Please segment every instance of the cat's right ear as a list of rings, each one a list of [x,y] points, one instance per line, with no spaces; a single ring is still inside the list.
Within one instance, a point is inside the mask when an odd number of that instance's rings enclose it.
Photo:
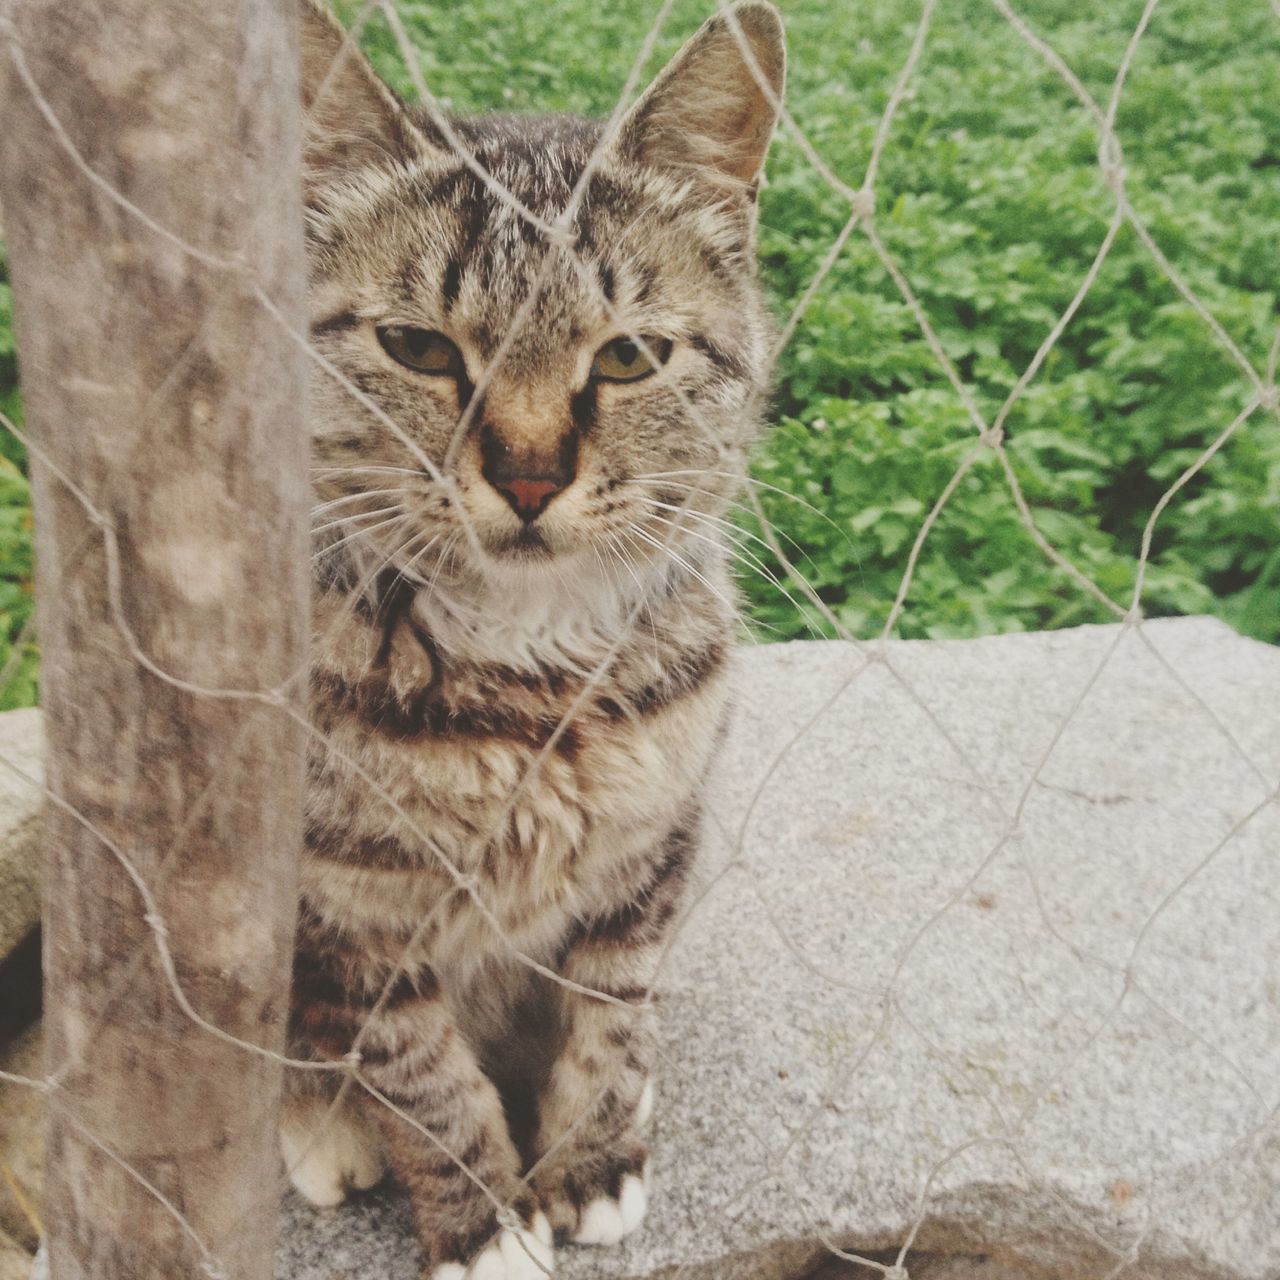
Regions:
[[[741,0],[717,12],[686,44],[622,120],[614,146],[631,158],[688,178],[730,202],[752,204],[780,110],[785,78],[785,36],[778,10],[767,0]]]
[[[304,169],[308,189],[356,169],[385,165],[428,156],[434,151],[410,119],[404,103],[380,80],[349,33],[340,24],[322,0],[300,0],[300,87],[305,120]]]

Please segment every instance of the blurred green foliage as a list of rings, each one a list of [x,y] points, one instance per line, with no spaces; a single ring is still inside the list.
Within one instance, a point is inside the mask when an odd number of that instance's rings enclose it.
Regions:
[[[988,4],[942,2],[880,165],[877,224],[983,414],[991,418],[1078,287],[1105,234],[1115,203],[1097,171],[1095,126],[1058,77]],[[772,428],[755,467],[762,505],[804,576],[849,631],[868,636],[883,627],[921,522],[976,440],[974,427],[865,236],[857,232],[822,285],[780,360]],[[1081,309],[1006,422],[1009,456],[1043,535],[1115,600],[1128,601],[1144,523],[1160,495],[1248,401],[1250,385],[1128,228],[1123,229]],[[1266,0],[1164,0],[1138,49],[1117,116],[1131,200],[1169,258],[1256,368],[1264,368],[1280,322],[1280,24]],[[575,0],[400,0],[427,82],[452,110],[610,112],[658,5],[602,5]],[[1143,606],[1152,613],[1214,612],[1245,633],[1280,642],[1280,420],[1259,412],[1171,503],[1156,528]],[[996,457],[985,453],[955,490],[924,546],[897,631],[906,636],[956,636],[1109,620],[1110,615],[1041,553],[1022,524]],[[789,109],[826,162],[852,187],[860,185],[880,118],[915,31],[917,0],[783,0],[791,55]],[[764,277],[781,323],[810,280],[849,213],[784,130],[776,144],[762,201],[760,247]],[[1017,8],[1103,103],[1141,9],[1141,0],[1029,0]],[[31,607],[28,494],[19,469],[0,466],[0,662]],[[783,588],[744,565],[751,618],[764,637],[827,634],[828,628],[777,564]],[[707,13],[708,0],[678,0],[644,73],[650,76]],[[362,38],[379,70],[411,99],[414,91],[389,30],[374,17]],[[7,289],[0,275],[0,407],[17,414]],[[4,705],[31,698],[34,659],[28,654]]]
[[[1115,205],[1096,168],[1097,135],[1089,117],[1004,20],[983,5],[943,6],[889,144],[878,180],[879,228],[987,419],[991,418],[1076,290],[1098,249]],[[833,524],[767,490],[762,496],[769,515],[805,551],[804,572],[848,629],[862,635],[882,626],[920,522],[974,442],[974,429],[865,238],[856,234],[793,339],[780,367],[778,421],[756,473],[823,511]],[[1007,421],[1008,452],[1043,535],[1110,596],[1128,603],[1144,523],[1161,494],[1246,403],[1250,386],[1128,228],[1123,229],[1079,312]],[[1168,257],[1256,367],[1264,368],[1277,331],[1280,278],[1280,24],[1265,4],[1170,2],[1160,7],[1135,59],[1117,116],[1132,201]],[[1170,506],[1157,525],[1143,606],[1151,613],[1209,612],[1260,638],[1280,641],[1280,421],[1258,413]],[[925,545],[899,630],[904,635],[949,636],[1107,620],[1106,612],[1037,550],[1019,519],[996,458],[988,454],[958,487]],[[861,8],[862,40],[835,42],[816,13],[797,8],[789,25],[796,56],[795,113],[831,166],[857,186],[879,113],[910,36],[901,5],[877,4]],[[781,306],[798,294],[846,213],[784,142],[765,203],[762,254],[768,281]],[[1020,7],[1104,104],[1140,4],[1039,3]],[[796,634],[793,608],[760,580],[748,584],[756,614],[786,634]]]
[[[25,455],[22,446],[12,434],[0,428],[0,710],[35,704],[38,654],[30,635],[30,622],[34,608],[32,525],[30,493],[25,473]],[[0,410],[20,428],[22,422],[12,325],[12,297],[8,281],[7,261],[0,244]]]

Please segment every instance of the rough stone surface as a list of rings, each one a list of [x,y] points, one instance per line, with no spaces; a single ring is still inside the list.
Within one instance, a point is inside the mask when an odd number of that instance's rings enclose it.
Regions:
[[[697,901],[663,974],[664,1036],[654,1163],[656,1194],[648,1226],[618,1250],[564,1250],[557,1274],[572,1280],[778,1280],[834,1270],[824,1240],[858,1253],[913,1244],[905,1262],[913,1277],[1122,1277],[1126,1280],[1276,1280],[1280,1275],[1280,1132],[1280,804],[1280,651],[1239,638],[1217,622],[1195,619],[955,642],[893,642],[879,662],[842,645],[804,643],[745,650],[740,657],[741,705],[720,776]],[[324,1216],[287,1197],[278,1273],[282,1280],[414,1280],[418,1272],[402,1203],[384,1194]]]
[[[834,1262],[823,1241],[887,1265],[905,1243],[912,1280],[1280,1280],[1280,804],[1280,651],[1235,636],[1219,623],[1197,619],[970,641],[890,644],[882,663],[835,643],[750,648],[740,655],[741,704],[719,777],[696,904],[663,971],[663,1040],[651,1220],[620,1249],[561,1251],[562,1280],[867,1280],[881,1273]],[[403,1202],[385,1192],[324,1215],[286,1196],[277,1274],[280,1280],[417,1280],[419,1272]],[[0,754],[14,754],[4,715]],[[12,807],[0,775],[0,817]]]
[[[38,922],[40,910],[39,839],[40,794],[24,777],[41,779],[43,742],[39,710],[26,709],[0,714],[0,960],[7,956]]]

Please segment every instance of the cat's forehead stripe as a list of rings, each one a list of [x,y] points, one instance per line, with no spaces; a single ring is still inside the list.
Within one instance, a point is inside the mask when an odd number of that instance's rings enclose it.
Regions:
[[[441,291],[444,312],[447,316],[458,299],[461,285],[462,264],[457,256],[451,256],[446,265],[442,280]]]

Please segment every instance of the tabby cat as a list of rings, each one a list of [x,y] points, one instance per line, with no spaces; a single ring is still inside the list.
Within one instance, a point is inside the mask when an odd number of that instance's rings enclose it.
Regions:
[[[648,1204],[645,1128],[653,1100],[650,989],[698,843],[700,791],[725,720],[734,618],[728,550],[718,532],[761,422],[770,334],[753,264],[756,192],[783,87],[781,20],[765,0],[747,0],[709,20],[614,129],[578,118],[457,118],[437,127],[386,89],[326,11],[306,3],[302,34],[312,343],[319,353],[310,394],[316,503],[312,717],[326,739],[312,757],[291,1030],[295,1053],[357,1063],[359,1076],[336,1101],[328,1073],[291,1072],[281,1140],[293,1184],[315,1204],[329,1205],[381,1178],[385,1159],[408,1193],[430,1280],[527,1280],[551,1273],[553,1242],[612,1244],[640,1225]],[[551,225],[571,206],[568,235],[548,235],[528,215]]]

